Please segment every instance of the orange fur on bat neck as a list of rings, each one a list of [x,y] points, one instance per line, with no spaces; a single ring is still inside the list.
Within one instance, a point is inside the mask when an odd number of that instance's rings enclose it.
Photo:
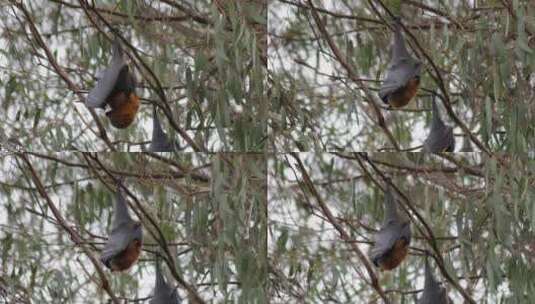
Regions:
[[[379,264],[380,268],[384,271],[387,270],[391,270],[395,268],[404,260],[408,253],[408,244],[404,238],[400,238],[402,239],[397,240],[392,248],[381,260]]]
[[[419,77],[415,77],[410,79],[405,86],[397,90],[390,95],[388,99],[388,104],[395,108],[399,108],[407,105],[410,101],[416,94],[418,90],[419,86],[419,81],[420,83]]]
[[[110,97],[107,101],[111,108],[106,114],[109,118],[112,125],[117,128],[126,128],[132,123],[139,108],[140,104],[139,98],[133,93],[130,93],[127,99],[125,92],[119,92]]]
[[[130,243],[128,247],[119,254],[113,258],[110,262],[110,267],[112,271],[123,271],[128,269],[133,266],[138,259],[141,253],[142,244],[139,240],[135,240]]]

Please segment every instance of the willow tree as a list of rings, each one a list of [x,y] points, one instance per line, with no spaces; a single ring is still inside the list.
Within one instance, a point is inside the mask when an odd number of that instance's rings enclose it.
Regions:
[[[102,153],[98,154],[64,153],[53,154],[25,153],[1,156],[0,185],[0,301],[8,303],[123,303],[125,299],[138,302],[149,301],[153,294],[156,259],[160,261],[162,272],[170,286],[176,289],[183,303],[241,302],[246,303],[265,303],[267,295],[266,172],[265,161],[262,155],[220,154],[216,155],[196,154],[166,155],[131,153]],[[133,218],[140,221],[144,231],[142,252],[139,261],[126,272],[110,272],[98,259],[112,228],[114,204],[118,181]]]
[[[416,153],[298,153],[272,158],[268,169],[270,194],[269,235],[269,253],[271,269],[270,294],[273,303],[292,303],[296,302],[317,303],[413,303],[422,296],[425,278],[424,266],[427,259],[438,284],[446,289],[453,303],[530,303],[535,301],[533,290],[535,282],[535,180],[532,173],[535,167],[534,155],[502,155],[490,158],[478,153],[427,155]],[[398,203],[399,211],[410,219],[412,234],[408,257],[393,271],[381,271],[374,266],[369,256],[376,234],[383,224],[385,191],[390,188]]]
[[[152,106],[156,106],[164,115],[164,129],[187,151],[239,150],[244,151],[262,151],[266,140],[268,108],[265,91],[267,6],[265,0],[214,2],[210,0],[194,1],[28,1],[10,0],[1,4],[0,43],[0,62],[2,69],[0,76],[1,103],[4,114],[0,136],[3,142],[9,140],[30,150],[51,151],[70,150],[93,151],[137,151],[150,142],[152,119]],[[111,46],[116,35],[123,44],[127,60],[137,80],[137,91],[141,98],[140,110],[131,126],[123,130],[114,129],[100,109],[88,109],[84,104],[87,94],[107,66],[112,55]]]
[[[342,0],[338,1],[280,0],[269,5],[269,67],[272,86],[272,108],[274,112],[271,137],[273,150],[287,151],[290,146],[294,151],[322,150],[381,151],[404,150],[419,151],[430,129],[432,92],[438,93],[437,101],[447,124],[453,126],[458,150],[526,152],[534,149],[534,93],[533,72],[535,65],[535,22],[533,18],[535,7],[532,1],[458,1]],[[422,62],[420,88],[416,97],[405,108],[391,109],[377,95],[389,68],[395,17],[401,17],[402,31],[410,55]],[[463,147],[464,142],[472,143],[471,147]]]

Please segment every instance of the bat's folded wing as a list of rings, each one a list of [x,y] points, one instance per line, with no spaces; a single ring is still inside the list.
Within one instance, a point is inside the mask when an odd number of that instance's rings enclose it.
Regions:
[[[164,281],[162,275],[158,274],[162,278],[156,278],[159,282],[161,279],[161,283],[157,283],[157,284],[154,290],[154,294],[150,304],[180,304],[180,299],[178,296],[176,289],[172,287]]]
[[[156,270],[156,282],[152,299],[149,303],[152,304],[180,304],[180,298],[179,298],[176,290],[173,286],[166,282],[160,268],[160,263],[157,259]]]
[[[375,236],[375,243],[373,247],[370,252],[370,257],[373,262],[381,258],[381,257],[392,249],[396,241],[402,237],[402,232],[403,230],[401,225],[397,223],[390,223],[382,228]]]
[[[379,91],[379,95],[382,100],[385,101],[387,96],[393,93],[397,90],[405,86],[407,82],[416,76],[419,76],[421,67],[419,62],[409,57],[406,57],[401,60],[394,62],[387,71],[387,75]]]
[[[91,108],[98,107],[103,107],[105,103],[107,98],[112,91],[114,87],[121,70],[126,64],[123,60],[114,60],[110,66],[105,70],[102,73],[94,88],[90,90],[86,100],[86,106]]]
[[[173,152],[174,150],[173,144],[169,140],[167,136],[164,132],[162,128],[157,114],[154,108],[153,117],[153,127],[152,140],[150,146],[150,152]]]
[[[444,288],[440,288],[436,290],[424,290],[424,294],[423,292],[421,299],[418,302],[418,304],[446,304],[450,303],[445,289]]]
[[[132,225],[127,224],[123,224],[113,229],[109,238],[101,254],[100,258],[103,263],[109,266],[108,264],[111,259],[122,252],[127,248],[129,244],[135,240],[140,238],[137,229]]]
[[[428,153],[432,153],[443,152],[449,148],[453,149],[455,142],[452,128],[448,126],[443,126],[438,127],[432,129],[428,137],[425,141],[423,150]]]
[[[421,297],[417,303],[420,304],[447,304],[451,302],[448,296],[445,288],[441,287],[434,277],[431,271],[428,263],[426,261],[425,276],[425,284],[423,292]]]
[[[154,136],[150,146],[150,151],[153,152],[173,152],[174,150],[174,146],[167,139],[167,138],[154,139]]]

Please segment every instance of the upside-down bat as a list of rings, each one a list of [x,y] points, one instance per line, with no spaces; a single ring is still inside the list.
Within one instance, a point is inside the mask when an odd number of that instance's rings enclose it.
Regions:
[[[379,267],[382,271],[387,270],[391,270],[397,267],[408,254],[408,249],[411,239],[411,234],[410,223],[407,217],[403,216],[398,212],[397,201],[393,196],[391,186],[387,185],[384,201],[385,211],[383,225],[379,232],[375,234],[375,242],[369,254],[370,258],[376,267]]]
[[[129,215],[125,199],[123,197],[120,184],[118,185],[116,194],[115,215],[113,222],[113,228],[106,244],[102,251],[100,259],[106,267],[113,271],[123,271],[129,269],[138,259],[141,253],[143,238],[143,232],[141,223],[133,220]]]
[[[86,102],[87,107],[96,108],[96,107],[103,108],[108,104],[111,109],[105,113],[113,126],[117,128],[126,128],[132,123],[139,108],[140,102],[138,97],[135,92],[135,79],[124,59],[123,49],[117,37],[113,43],[113,56],[109,67],[103,71],[94,88],[90,90]]]
[[[150,304],[177,304],[181,303],[179,296],[178,298],[177,290],[171,286],[166,282],[164,277],[161,271],[161,267],[159,259],[157,257],[156,266],[156,279],[154,291]]]
[[[428,261],[426,259],[425,266],[425,283],[422,295],[416,304],[447,304],[452,303],[448,296],[445,288],[440,286],[433,275],[431,268]]]
[[[401,22],[398,16],[394,21],[394,38],[392,50],[392,57],[386,75],[386,77],[379,91],[379,95],[383,102],[395,108],[403,107],[408,104],[411,99],[416,95],[420,81],[421,61],[410,56],[406,48],[401,30]]]
[[[160,123],[157,112],[156,107],[153,107],[153,123],[152,140],[150,146],[150,152],[171,152],[175,151],[175,147],[173,143],[168,138],[168,137],[163,130]]]
[[[431,153],[446,152],[453,152],[455,147],[455,141],[453,133],[453,128],[449,126],[446,126],[442,120],[436,104],[434,95],[433,94],[432,106],[432,110],[433,116],[431,126],[431,130],[427,138],[424,142],[423,148],[423,152]]]

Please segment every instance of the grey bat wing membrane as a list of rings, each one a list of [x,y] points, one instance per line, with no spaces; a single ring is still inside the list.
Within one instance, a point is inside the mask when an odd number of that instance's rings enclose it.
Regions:
[[[159,260],[156,267],[156,280],[153,297],[149,303],[152,304],[177,304],[181,303],[180,299],[178,295],[177,290],[167,283],[160,269]]]
[[[118,41],[116,40],[113,47],[114,51],[113,57],[111,61],[110,66],[102,72],[94,88],[89,91],[86,101],[86,106],[92,108],[99,107],[103,107],[110,93],[112,92],[122,68],[126,65],[122,54],[122,50]]]
[[[379,91],[380,98],[386,103],[388,96],[406,85],[409,80],[421,74],[421,62],[418,60],[410,56],[406,48],[400,27],[399,19],[396,20],[394,25],[395,29],[394,36],[394,40],[392,50],[392,58],[383,83]]]
[[[163,130],[157,114],[156,107],[153,107],[153,127],[152,140],[149,148],[151,152],[171,152],[175,151],[175,147]]]
[[[408,81],[416,76],[420,75],[421,66],[419,62],[415,62],[412,58],[404,58],[389,67],[387,75],[379,91],[379,95],[382,100],[386,102],[388,96],[406,85]]]
[[[103,250],[102,251],[100,260],[107,265],[111,259],[125,250],[129,244],[135,240],[141,240],[142,238],[141,226],[136,223],[123,223],[123,224],[113,229]]]
[[[439,283],[438,283],[433,275],[431,268],[427,260],[426,262],[425,271],[425,283],[423,292],[420,298],[417,303],[420,304],[447,304],[451,302],[448,296],[445,288],[441,287]]]

